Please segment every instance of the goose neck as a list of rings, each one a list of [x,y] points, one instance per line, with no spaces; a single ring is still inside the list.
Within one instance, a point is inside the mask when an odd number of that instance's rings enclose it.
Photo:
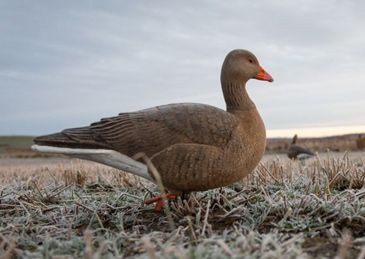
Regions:
[[[228,112],[237,111],[241,111],[252,110],[250,109],[256,108],[254,103],[253,102],[250,98],[247,92],[245,83],[228,82],[224,82],[223,84],[222,82],[222,88],[226,105],[227,110]]]

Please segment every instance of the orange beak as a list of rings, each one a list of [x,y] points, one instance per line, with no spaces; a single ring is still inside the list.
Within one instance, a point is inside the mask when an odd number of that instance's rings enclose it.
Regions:
[[[265,71],[260,65],[259,67],[259,71],[257,75],[256,74],[255,79],[266,81],[272,82],[274,81],[270,74]]]

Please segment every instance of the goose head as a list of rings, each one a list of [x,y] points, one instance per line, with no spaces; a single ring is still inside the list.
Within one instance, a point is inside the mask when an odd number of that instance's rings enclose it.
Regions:
[[[222,84],[234,84],[243,85],[250,79],[255,79],[273,82],[273,79],[270,74],[265,71],[260,65],[255,55],[249,51],[240,49],[236,49],[228,53],[223,63],[221,73],[221,80]]]

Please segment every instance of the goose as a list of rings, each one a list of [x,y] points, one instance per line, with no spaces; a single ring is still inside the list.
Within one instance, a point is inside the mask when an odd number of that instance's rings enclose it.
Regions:
[[[310,157],[315,155],[312,151],[308,149],[303,147],[296,144],[298,137],[296,133],[294,136],[287,152],[287,156],[291,159],[295,160],[297,159],[302,160]]]
[[[32,149],[41,152],[61,153],[69,156],[101,163],[144,178],[156,183],[157,179],[146,161],[136,159],[136,154],[142,154],[149,159],[151,163],[156,169],[163,185],[167,190],[167,194],[158,196],[144,203],[148,204],[156,202],[156,210],[163,208],[165,198],[172,199],[181,194],[197,191],[203,191],[229,185],[245,177],[255,169],[264,154],[266,142],[266,132],[264,123],[254,103],[247,93],[246,84],[250,79],[255,79],[273,82],[273,78],[261,66],[255,55],[249,51],[240,49],[229,51],[223,63],[220,78],[224,98],[226,105],[226,110],[205,104],[193,103],[181,103],[164,105],[132,112],[121,113],[117,116],[102,119],[85,127],[71,128],[53,134],[36,137]]]

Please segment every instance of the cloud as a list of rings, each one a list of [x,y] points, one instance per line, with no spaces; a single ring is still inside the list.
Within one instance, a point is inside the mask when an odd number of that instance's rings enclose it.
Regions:
[[[219,79],[220,66],[227,52],[234,48],[246,48],[252,50],[258,57],[261,63],[275,78],[275,82],[270,86],[262,82],[250,82],[249,91],[260,110],[268,128],[287,128],[365,123],[362,113],[365,107],[363,100],[365,93],[363,72],[365,68],[365,36],[361,31],[365,24],[363,16],[365,5],[362,1],[262,1],[258,2],[246,1],[140,1],[136,2],[122,1],[65,1],[61,3],[46,1],[31,2],[6,0],[0,4],[0,108],[0,134],[42,134],[73,126],[88,124],[102,117],[115,115],[119,112],[141,109],[156,105],[175,102],[202,102],[224,108]]]

